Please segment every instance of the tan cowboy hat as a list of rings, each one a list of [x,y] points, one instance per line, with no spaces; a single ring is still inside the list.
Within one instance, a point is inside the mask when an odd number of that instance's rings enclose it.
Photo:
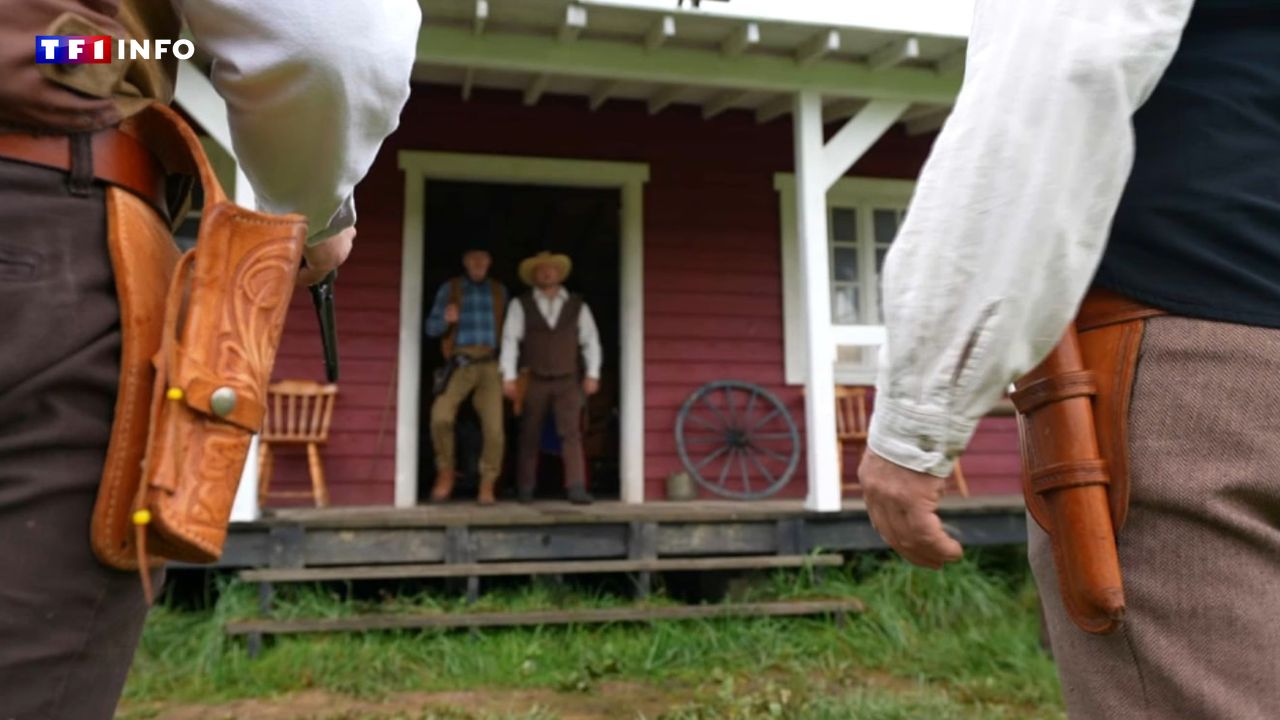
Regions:
[[[533,275],[536,268],[543,264],[553,264],[559,267],[562,281],[568,277],[572,269],[572,261],[567,255],[552,253],[548,251],[544,251],[523,260],[518,267],[518,273],[521,280],[527,285],[533,285]]]

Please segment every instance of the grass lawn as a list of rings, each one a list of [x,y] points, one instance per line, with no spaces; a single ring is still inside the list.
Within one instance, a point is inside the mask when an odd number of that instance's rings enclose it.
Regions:
[[[250,660],[241,641],[224,637],[222,622],[256,614],[255,589],[235,584],[224,587],[211,611],[187,611],[161,606],[152,611],[118,717],[133,719],[269,718],[452,720],[617,720],[898,719],[962,720],[1064,718],[1054,667],[1038,645],[1037,597],[1018,548],[978,553],[940,573],[916,569],[900,561],[865,557],[844,568],[770,574],[746,588],[738,599],[816,598],[851,595],[861,598],[869,609],[840,626],[825,618],[688,621],[638,625],[377,633],[287,637],[270,642],[261,656]],[[437,594],[394,594],[377,601],[347,599],[337,588],[286,587],[278,598],[279,616],[340,616],[373,609],[422,613],[459,608],[459,599]],[[602,592],[534,584],[488,593],[474,609],[595,608],[632,601]]]

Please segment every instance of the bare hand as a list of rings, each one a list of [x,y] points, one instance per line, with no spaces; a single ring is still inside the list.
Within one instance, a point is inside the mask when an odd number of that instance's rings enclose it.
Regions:
[[[937,510],[945,483],[944,479],[897,465],[866,449],[858,473],[872,524],[889,545],[912,563],[937,570],[945,563],[959,560],[964,555],[960,544],[945,532]]]
[[[296,284],[301,287],[311,286],[319,282],[331,271],[337,268],[346,261],[352,249],[352,244],[356,234],[356,229],[352,227],[343,230],[315,245],[304,248],[305,267],[300,270]]]
[[[596,394],[599,389],[599,380],[595,378],[585,378],[583,381],[583,390],[586,395],[589,396]]]
[[[444,319],[446,323],[452,324],[458,322],[460,313],[458,305],[454,304],[450,304],[446,306],[444,313]]]
[[[503,393],[509,400],[516,401],[518,394],[517,380],[507,380],[503,382]]]

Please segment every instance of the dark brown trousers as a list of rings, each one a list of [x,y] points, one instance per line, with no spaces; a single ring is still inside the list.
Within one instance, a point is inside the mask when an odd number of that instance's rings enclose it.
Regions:
[[[530,378],[524,401],[519,438],[517,476],[518,487],[529,492],[535,485],[542,430],[548,409],[554,413],[557,432],[560,439],[566,486],[585,487],[585,474],[581,427],[581,413],[583,405],[582,389],[575,376],[551,379]]]
[[[0,160],[0,379],[0,718],[18,720],[98,720],[112,717],[147,612],[136,575],[104,568],[91,553],[89,538],[90,519],[110,433],[119,370],[120,326],[107,242],[103,190],[83,182],[70,182],[66,173]]]

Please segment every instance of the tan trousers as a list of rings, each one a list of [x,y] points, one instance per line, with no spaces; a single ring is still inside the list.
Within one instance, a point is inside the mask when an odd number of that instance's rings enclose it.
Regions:
[[[455,470],[455,423],[459,406],[470,395],[481,424],[483,440],[480,467],[481,480],[496,480],[501,474],[504,453],[503,400],[502,383],[497,362],[490,361],[468,365],[455,369],[445,390],[433,403],[431,414],[431,433],[438,472]]]
[[[1109,636],[1089,636],[1071,624],[1062,608],[1046,536],[1031,520],[1030,555],[1045,607],[1047,623],[1070,717],[1079,720],[1135,719],[1258,720],[1280,717],[1280,330],[1162,316],[1148,322],[1130,410],[1131,508],[1117,539],[1127,599],[1127,616],[1120,630]]]

